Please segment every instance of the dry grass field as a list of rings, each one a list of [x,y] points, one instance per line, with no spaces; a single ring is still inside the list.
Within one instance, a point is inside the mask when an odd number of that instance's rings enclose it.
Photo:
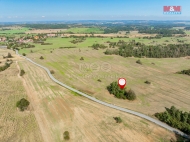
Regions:
[[[136,60],[139,58],[124,58],[119,56],[113,55],[104,55],[103,50],[93,50],[90,48],[81,48],[79,52],[78,48],[73,49],[59,49],[51,50],[54,52],[50,54],[50,50],[42,50],[38,52],[29,54],[27,56],[37,62],[47,67],[51,70],[54,70],[55,72],[54,76],[59,80],[71,86],[89,94],[101,100],[124,107],[147,114],[152,115],[157,112],[165,111],[165,107],[170,107],[173,105],[182,110],[186,111],[190,111],[190,98],[189,94],[190,90],[190,80],[188,76],[183,75],[175,74],[176,72],[181,70],[190,68],[189,60],[186,58],[173,58],[159,59],[141,58],[143,65],[136,64]],[[137,100],[132,102],[130,101],[115,98],[114,96],[109,94],[106,88],[111,82],[116,81],[122,77],[127,78],[127,89],[132,88],[136,92],[137,96]],[[148,85],[143,82],[147,80],[151,81],[151,85]],[[45,59],[40,61],[39,56],[43,56]],[[80,60],[81,57],[85,57],[83,61]],[[97,79],[101,79],[102,82],[98,82]],[[155,65],[151,64],[155,62]]]
[[[39,127],[34,114],[31,104],[28,110],[24,112],[20,112],[16,107],[16,102],[22,98],[28,98],[25,89],[21,80],[18,76],[18,70],[16,65],[15,61],[7,70],[0,72],[0,142],[41,142],[43,141]],[[1,55],[2,53],[6,54],[9,53],[5,50],[0,50]],[[0,61],[4,62],[4,59],[3,61],[1,56]]]
[[[19,63],[20,67],[24,69],[26,73],[24,76],[25,83],[28,91],[30,92],[28,95],[34,107],[34,111],[38,114],[37,119],[43,135],[44,141],[51,142],[60,142],[64,141],[63,136],[64,131],[69,131],[70,135],[70,141],[85,142],[95,142],[100,141],[105,142],[109,141],[110,142],[127,142],[125,141],[132,142],[154,142],[152,141],[158,142],[162,141],[166,142],[175,137],[173,134],[147,121],[132,115],[108,108],[93,102],[70,91],[58,85],[50,80],[46,72],[42,69],[26,61],[20,61]],[[116,116],[121,117],[123,121],[121,124],[117,124],[113,118]]]

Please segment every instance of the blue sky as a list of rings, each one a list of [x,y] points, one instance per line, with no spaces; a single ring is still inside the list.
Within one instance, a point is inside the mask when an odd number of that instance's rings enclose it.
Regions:
[[[23,21],[37,21],[58,20],[190,20],[190,0],[0,0],[0,22]],[[182,6],[182,15],[163,15],[163,6],[178,6]]]

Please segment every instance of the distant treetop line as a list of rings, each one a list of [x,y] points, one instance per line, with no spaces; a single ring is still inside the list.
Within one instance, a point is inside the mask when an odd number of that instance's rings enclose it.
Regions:
[[[186,25],[186,24],[179,21],[143,21],[139,20],[129,21],[122,20],[124,21],[100,21],[93,20],[89,21],[75,21],[55,22],[36,22],[14,23],[0,23],[0,28],[5,26],[9,26],[16,25],[25,27],[33,29],[67,29],[75,27],[81,28],[80,27],[92,28],[93,27],[100,28],[100,30],[102,30],[104,34],[114,33],[118,33],[120,31],[139,31],[139,33],[156,34],[160,34],[168,36],[168,35],[177,34],[185,34],[184,30],[180,29],[175,29],[172,27],[184,27],[185,30],[190,30],[190,26]]]

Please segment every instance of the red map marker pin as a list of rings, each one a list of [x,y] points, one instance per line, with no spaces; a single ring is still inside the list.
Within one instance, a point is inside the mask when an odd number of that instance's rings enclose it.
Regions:
[[[120,88],[120,89],[124,89],[124,88],[126,84],[126,79],[124,78],[119,78],[118,80],[118,84]]]

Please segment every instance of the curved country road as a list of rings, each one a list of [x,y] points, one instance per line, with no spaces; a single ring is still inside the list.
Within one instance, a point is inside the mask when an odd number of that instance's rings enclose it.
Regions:
[[[19,54],[17,50],[16,49],[16,54],[24,58],[30,62],[44,69],[48,74],[51,79],[58,84],[66,88],[83,96],[93,101],[108,107],[119,110],[125,112],[132,114],[145,119],[154,123],[164,128],[177,134],[182,136],[183,137],[190,139],[190,135],[188,135],[184,133],[179,130],[169,126],[169,125],[166,124],[158,120],[141,113],[137,112],[124,108],[110,104],[99,100],[86,94],[75,89],[71,87],[66,85],[59,81],[55,79],[47,68],[41,65],[36,63],[30,59],[26,57]]]

